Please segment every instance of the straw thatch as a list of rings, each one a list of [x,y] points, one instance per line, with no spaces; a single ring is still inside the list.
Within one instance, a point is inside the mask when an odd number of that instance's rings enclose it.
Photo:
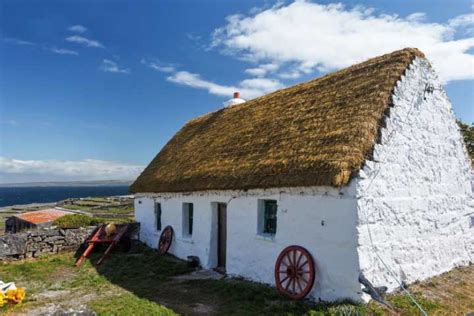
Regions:
[[[257,98],[242,104],[222,109],[191,120],[172,138],[130,187],[131,192],[184,192],[210,190],[329,185],[334,186],[346,185],[371,155],[380,129],[391,102],[391,95],[396,83],[416,56],[425,57],[418,49],[404,49],[363,62],[340,71]]]

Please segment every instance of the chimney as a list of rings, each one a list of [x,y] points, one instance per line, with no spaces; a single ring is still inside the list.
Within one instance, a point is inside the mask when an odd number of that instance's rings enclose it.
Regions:
[[[245,102],[245,100],[240,98],[240,91],[239,93],[238,91],[233,93],[233,98],[230,99],[223,103],[225,104],[223,104],[225,107],[230,106],[240,104]]]

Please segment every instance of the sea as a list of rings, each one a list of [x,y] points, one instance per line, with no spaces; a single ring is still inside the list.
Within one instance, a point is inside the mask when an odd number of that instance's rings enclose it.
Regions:
[[[130,194],[127,185],[118,185],[116,186],[80,186],[76,187],[72,186],[52,186],[20,187],[0,187],[0,207],[25,204],[38,203],[46,203],[55,202],[69,198],[94,197],[125,195]]]

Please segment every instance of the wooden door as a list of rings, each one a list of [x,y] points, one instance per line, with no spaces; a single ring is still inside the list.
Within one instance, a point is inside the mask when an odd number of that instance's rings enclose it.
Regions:
[[[218,268],[225,271],[226,263],[226,250],[227,228],[227,206],[223,203],[219,203],[218,206],[218,245],[217,249],[218,253]]]

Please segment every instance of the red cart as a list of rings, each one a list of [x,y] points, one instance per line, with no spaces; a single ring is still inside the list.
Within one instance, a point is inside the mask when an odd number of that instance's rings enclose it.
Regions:
[[[89,239],[85,242],[89,245],[88,246],[82,255],[78,259],[75,264],[77,267],[81,265],[84,260],[91,252],[96,244],[107,244],[109,245],[106,250],[102,257],[98,260],[97,265],[101,264],[104,259],[111,250],[120,242],[129,242],[129,238],[126,234],[128,230],[128,224],[123,225],[117,225],[115,234],[108,236],[105,231],[106,224],[99,226]]]

